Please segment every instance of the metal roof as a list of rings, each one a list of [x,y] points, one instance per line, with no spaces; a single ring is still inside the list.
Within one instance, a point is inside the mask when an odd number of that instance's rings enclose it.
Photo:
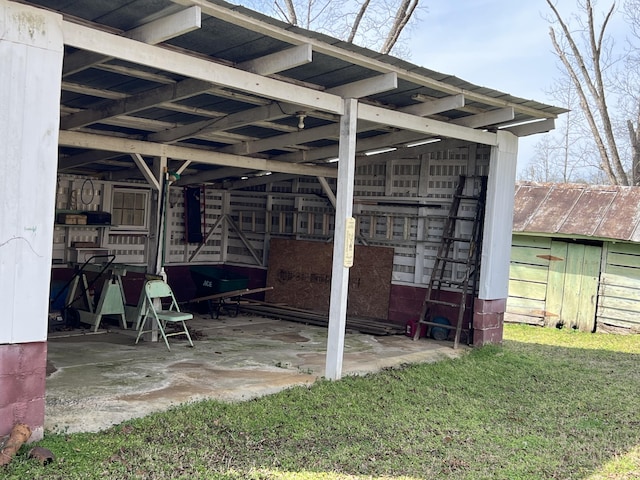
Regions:
[[[567,237],[588,237],[636,242],[640,241],[640,187],[610,186],[571,184],[537,183],[526,182],[516,185],[513,228],[513,232],[557,235]]]
[[[422,104],[457,97],[464,98],[464,104],[447,107],[424,116],[432,120],[488,131],[506,128],[519,135],[538,132],[518,130],[517,125],[552,119],[566,110],[469,83],[450,75],[440,73],[321,34],[294,27],[245,8],[214,0],[22,0],[23,3],[56,11],[62,14],[66,22],[125,37],[140,27],[185,11],[186,7],[202,9],[199,26],[155,44],[163,49],[244,71],[254,71],[256,60],[299,46],[309,45],[313,59],[264,76],[291,85],[324,92],[385,74],[397,75],[397,87],[359,98],[363,104],[401,112]],[[339,115],[324,110],[295,106],[300,103],[294,92],[286,102],[249,92],[240,85],[209,85],[180,93],[180,88],[191,79],[188,75],[115,56],[102,55],[66,44],[61,97],[61,131],[90,133],[139,141],[162,143],[210,151],[292,163],[325,163],[337,155]],[[130,155],[61,143],[59,171],[80,174],[101,174],[107,178],[120,179],[140,176]],[[399,135],[396,127],[372,123],[359,132],[357,150],[361,153],[375,146],[405,148],[407,144],[440,136],[415,133]],[[186,171],[182,183],[216,181],[250,174],[250,167],[235,171],[209,163],[193,162]],[[511,108],[514,114],[508,119],[493,116]],[[540,132],[554,127],[541,122]],[[261,106],[266,110],[262,117],[256,116]],[[146,164],[152,163],[149,155],[142,155]],[[143,95],[148,101],[137,105]],[[156,94],[157,102],[148,102]],[[241,121],[245,113],[249,120]]]

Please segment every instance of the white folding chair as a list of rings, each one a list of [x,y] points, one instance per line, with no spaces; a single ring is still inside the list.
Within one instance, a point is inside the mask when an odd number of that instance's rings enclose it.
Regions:
[[[139,322],[136,343],[137,344],[141,336],[146,333],[153,331],[154,325],[156,325],[162,336],[168,349],[170,348],[167,337],[185,334],[191,347],[194,346],[185,322],[193,318],[192,313],[181,312],[171,289],[167,283],[161,280],[151,280],[146,283],[144,287],[145,298],[142,318]],[[168,324],[182,325],[182,331],[167,333],[166,328]],[[162,300],[166,301],[170,299],[170,306],[165,310],[162,305]],[[148,321],[150,324],[147,330],[144,329]],[[154,306],[154,300],[156,300],[156,306]]]

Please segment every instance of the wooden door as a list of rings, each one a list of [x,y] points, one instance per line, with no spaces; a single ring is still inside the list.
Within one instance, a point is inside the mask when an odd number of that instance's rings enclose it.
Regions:
[[[554,326],[561,324],[566,328],[576,328],[582,331],[592,332],[595,328],[598,286],[602,253],[602,247],[598,246],[552,241],[551,247],[550,262],[546,296],[546,306],[545,325]]]

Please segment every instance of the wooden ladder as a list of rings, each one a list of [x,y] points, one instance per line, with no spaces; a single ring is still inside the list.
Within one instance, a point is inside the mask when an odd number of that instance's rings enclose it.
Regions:
[[[413,339],[417,340],[420,335],[422,325],[426,325],[429,332],[433,327],[455,330],[454,349],[458,348],[469,295],[471,295],[471,307],[476,293],[480,262],[482,235],[486,198],[487,176],[474,177],[460,176],[449,212],[446,218],[441,241],[434,263],[426,295],[422,307],[418,325],[414,333]],[[458,309],[457,322],[455,326],[434,322],[431,316],[433,307],[439,305]],[[452,288],[460,290],[460,302],[454,302],[441,300],[441,292],[443,288]],[[475,202],[475,216],[461,216],[460,211],[460,205],[462,200]],[[445,274],[447,264],[464,266],[462,279],[454,278],[453,270],[449,279]],[[472,195],[465,195],[464,192],[467,179],[477,179],[481,182],[478,191]],[[456,235],[457,226],[462,222],[472,222],[472,231],[469,238]],[[468,244],[468,252],[465,258],[456,258],[454,244]],[[471,339],[473,327],[469,327],[469,336]]]

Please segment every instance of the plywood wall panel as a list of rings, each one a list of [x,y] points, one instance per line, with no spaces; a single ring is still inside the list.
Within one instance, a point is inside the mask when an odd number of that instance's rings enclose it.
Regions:
[[[280,239],[272,239],[270,244],[269,265],[267,276],[267,285],[275,288],[267,293],[266,300],[270,302],[283,303],[294,307],[329,312],[333,244],[327,243]],[[387,319],[388,315],[394,252],[392,248],[355,246],[354,266],[350,269],[348,307],[348,314],[353,315]]]

